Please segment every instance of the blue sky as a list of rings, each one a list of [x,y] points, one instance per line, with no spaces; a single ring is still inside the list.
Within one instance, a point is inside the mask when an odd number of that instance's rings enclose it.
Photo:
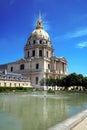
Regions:
[[[67,60],[68,66],[68,72],[69,74],[75,72],[78,74],[80,73],[84,75],[85,76],[87,76],[87,0],[0,0],[0,64],[2,64],[18,60],[19,59],[24,57],[24,45],[25,45],[30,34],[35,28],[35,24],[38,17],[38,13],[40,10],[44,28],[49,34],[54,48],[54,52],[55,56],[60,57],[64,56]]]

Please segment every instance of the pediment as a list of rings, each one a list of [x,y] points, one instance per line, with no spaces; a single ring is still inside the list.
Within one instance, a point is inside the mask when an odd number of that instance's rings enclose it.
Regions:
[[[8,63],[8,65],[11,64],[9,65],[14,64],[22,64],[27,62],[26,59],[20,59],[14,62]]]
[[[26,61],[26,59],[21,59],[15,62],[15,63],[19,64],[27,62]]]

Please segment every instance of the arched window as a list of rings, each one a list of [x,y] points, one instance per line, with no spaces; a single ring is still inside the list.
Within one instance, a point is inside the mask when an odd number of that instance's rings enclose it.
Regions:
[[[42,56],[42,50],[39,50],[39,56],[43,57]]]
[[[13,72],[13,67],[11,67],[11,72]]]
[[[24,64],[21,64],[20,66],[20,70],[24,70]]]
[[[40,44],[42,44],[42,40],[40,40]]]

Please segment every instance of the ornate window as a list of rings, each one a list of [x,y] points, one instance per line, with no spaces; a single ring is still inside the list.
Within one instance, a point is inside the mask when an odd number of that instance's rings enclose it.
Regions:
[[[36,84],[38,84],[39,79],[40,78],[36,77]]]
[[[21,64],[20,66],[20,70],[24,70],[24,64]]]
[[[42,56],[42,50],[39,50],[39,56],[43,57]]]

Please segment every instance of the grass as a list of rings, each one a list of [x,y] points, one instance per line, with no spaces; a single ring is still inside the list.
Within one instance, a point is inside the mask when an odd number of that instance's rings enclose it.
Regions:
[[[4,93],[15,92],[32,92],[33,90],[33,88],[21,87],[0,87],[0,93]]]

